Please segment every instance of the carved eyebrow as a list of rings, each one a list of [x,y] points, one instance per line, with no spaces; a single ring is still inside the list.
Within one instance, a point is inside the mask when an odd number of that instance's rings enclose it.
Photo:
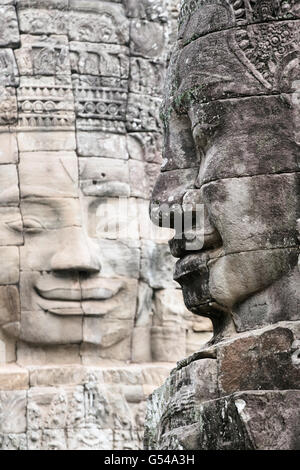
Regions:
[[[184,94],[185,95],[191,92],[198,93],[204,92],[208,89],[215,86],[221,85],[225,86],[225,84],[228,86],[232,85],[233,81],[233,77],[223,75],[206,73],[206,72],[192,73],[183,76],[179,87],[177,92],[175,95],[175,99],[184,98]]]
[[[233,82],[233,77],[229,75],[218,74],[202,71],[190,71],[187,75],[185,70],[185,74],[181,75],[180,88],[183,88],[188,85],[189,87],[194,82],[194,88],[203,86],[203,84],[207,84],[223,83],[224,81],[229,82]],[[193,79],[198,79],[198,84],[193,81]]]

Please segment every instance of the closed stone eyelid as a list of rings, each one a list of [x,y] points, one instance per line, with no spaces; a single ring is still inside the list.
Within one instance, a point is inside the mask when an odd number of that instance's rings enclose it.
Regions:
[[[23,227],[22,220],[20,219],[16,219],[9,221],[5,222],[5,226],[6,225],[8,229],[13,230],[22,231]],[[18,230],[19,226],[22,229]]]
[[[19,232],[23,232],[25,231],[30,232],[30,230],[34,231],[35,230],[41,229],[45,229],[45,226],[39,221],[33,218],[31,218],[27,219],[27,225],[32,224],[32,226],[26,229],[26,218],[22,221],[19,219],[11,221],[5,223],[5,225],[7,225],[10,230],[14,230]]]
[[[30,217],[26,218],[26,215],[23,220],[23,225],[26,226],[26,220],[28,224],[28,219],[30,224],[31,221],[31,223],[34,222],[32,223],[40,226],[40,227],[45,228],[45,226],[38,220],[33,217]]]

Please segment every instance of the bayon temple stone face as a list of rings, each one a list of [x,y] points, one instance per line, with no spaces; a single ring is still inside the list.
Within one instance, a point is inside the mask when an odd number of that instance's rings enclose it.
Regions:
[[[284,320],[299,320],[300,306],[299,271],[297,267],[299,248],[297,221],[300,216],[299,187],[299,20],[299,3],[274,1],[192,1],[183,2],[179,23],[178,41],[172,56],[163,113],[165,128],[164,164],[153,194],[153,218],[159,224],[164,225],[161,207],[168,206],[178,233],[170,243],[171,253],[180,260],[176,263],[175,278],[182,286],[187,307],[195,313],[209,316],[214,322],[216,336],[223,330],[240,332]],[[201,221],[195,228],[191,223],[184,230],[178,220],[189,212],[191,220]]]
[[[1,86],[0,116],[1,242],[2,266],[0,275],[1,305],[0,314],[1,338],[6,348],[6,361],[23,363],[38,360],[40,348],[47,347],[55,359],[58,349],[65,355],[65,361],[96,361],[102,359],[139,362],[160,361],[173,361],[196,349],[209,336],[210,324],[196,320],[185,310],[178,285],[172,278],[173,263],[168,251],[167,236],[154,231],[148,216],[148,202],[161,162],[161,128],[159,113],[166,64],[177,11],[177,2],[132,1],[40,0],[30,1],[0,1],[3,23],[0,46]]]
[[[193,315],[185,308],[179,286],[172,279],[173,263],[168,246],[169,230],[164,234],[156,231],[149,218],[149,198],[161,164],[162,131],[159,115],[165,70],[177,25],[178,1],[150,0],[0,0],[0,365],[0,449],[136,449],[141,447],[146,398],[167,376],[175,361],[194,351],[211,337],[211,323]]]
[[[175,278],[182,286],[186,305],[195,314],[211,318],[214,325],[214,338],[194,355],[180,361],[163,386],[153,393],[149,399],[145,438],[146,449],[208,450],[299,449],[300,402],[299,398],[300,378],[299,369],[300,317],[299,228],[300,209],[299,146],[299,110],[300,76],[299,59],[300,1],[254,0],[182,0],[178,36],[171,57],[162,116],[165,129],[164,162],[152,197],[152,217],[156,224],[165,227],[171,222],[177,233],[170,242],[171,253],[176,257]]]
[[[137,449],[142,445],[146,397],[164,381],[176,361],[186,357],[149,402],[145,441],[148,449],[297,448],[299,441],[299,240],[300,236],[299,173],[299,93],[299,0],[182,0],[167,0],[0,0],[0,449]],[[167,62],[169,67],[161,116],[163,127],[159,115]],[[152,225],[148,213],[151,193],[152,201]],[[162,126],[165,136],[162,162]]]

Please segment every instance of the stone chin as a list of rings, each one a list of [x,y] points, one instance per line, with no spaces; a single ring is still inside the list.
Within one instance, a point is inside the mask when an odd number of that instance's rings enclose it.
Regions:
[[[299,284],[299,272],[297,268],[297,264],[299,253],[297,249],[283,249],[261,250],[230,254],[209,260],[207,264],[207,271],[203,270],[193,271],[177,279],[182,288],[186,307],[195,314],[208,317],[212,320],[214,327],[215,339],[222,335],[230,322],[239,332],[278,321],[290,319],[297,315],[298,308],[296,291]],[[285,293],[290,292],[290,297],[287,301]],[[198,255],[193,255],[194,260]],[[204,255],[199,255],[200,259]]]
[[[130,336],[130,330],[127,325],[123,326],[120,322],[107,322],[107,318],[93,316],[92,321],[92,326],[98,327],[99,331],[91,338],[85,340],[84,336],[83,321],[83,317],[74,318],[66,316],[56,316],[50,313],[40,311],[38,312],[25,312],[22,316],[22,320],[17,322],[9,323],[1,326],[1,329],[6,336],[18,341],[21,341],[32,346],[48,346],[69,345],[76,344],[80,345],[87,344],[104,350],[113,347]]]

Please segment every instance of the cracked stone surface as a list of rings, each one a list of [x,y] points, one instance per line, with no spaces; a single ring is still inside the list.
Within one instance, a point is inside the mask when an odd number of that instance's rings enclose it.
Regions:
[[[0,450],[9,450],[138,450],[142,448],[144,418],[146,410],[146,398],[168,375],[170,368],[169,364],[112,365],[110,360],[110,365],[104,366],[61,365],[24,367],[7,365],[0,368]]]
[[[149,200],[162,160],[162,126],[159,116],[166,67],[177,27],[179,0],[119,0],[0,0],[0,249],[2,261],[0,275],[0,449],[104,448],[141,448],[145,400],[154,387],[161,384],[176,359],[196,350],[211,334],[211,323],[192,318],[184,305],[179,286],[172,279],[173,261],[168,251],[169,230],[163,236],[150,221],[148,213]],[[103,374],[110,374],[106,368],[124,366],[130,376],[112,369],[111,375],[121,373],[117,383],[111,385],[100,375],[87,392],[88,382],[68,380],[67,363],[78,367],[79,374],[90,366],[104,367]],[[56,367],[62,381],[55,388],[50,379],[37,387],[28,383],[28,367]],[[174,317],[181,347],[177,348],[176,331],[168,341],[168,348],[164,344]],[[163,298],[164,293],[177,299],[172,307],[167,307]],[[131,369],[129,365],[138,363],[144,366]],[[85,407],[94,402],[92,412]]]
[[[300,411],[299,402],[300,395],[299,346],[300,322],[283,322],[239,335],[198,351],[194,357],[179,363],[162,386],[153,392],[148,401],[145,429],[145,448],[152,450],[276,450],[299,450],[300,439],[299,430]]]
[[[144,446],[148,449],[300,449],[299,389],[300,385],[299,356],[300,287],[299,258],[299,220],[300,216],[299,177],[299,101],[300,79],[299,56],[300,7],[299,0],[240,0],[182,0],[177,39],[173,47],[166,82],[162,115],[164,126],[163,164],[152,194],[153,221],[164,228],[170,219],[176,235],[169,243],[172,255],[177,258],[174,279],[181,284],[186,307],[195,314],[212,319],[215,335],[207,346],[181,361],[162,387],[149,398]],[[163,294],[156,299],[161,306]],[[162,308],[162,315],[166,317],[167,309]],[[182,220],[191,221],[183,226]]]
[[[199,337],[199,344],[205,341],[211,325],[190,321],[172,274],[174,264],[168,251],[168,229],[162,237],[148,219],[148,203],[161,162],[162,126],[158,115],[170,48],[175,39],[179,3],[175,1],[50,1],[0,1],[2,24],[0,42],[0,246],[4,261],[0,276],[1,302],[0,316],[1,340],[5,344],[0,363],[44,363],[38,352],[47,347],[46,362],[51,360],[51,346],[66,347],[66,359],[76,362],[110,360],[144,362],[146,356],[148,361],[174,361],[193,348]],[[174,357],[160,344],[169,327],[168,321],[161,312],[162,304],[155,301],[155,294],[174,288],[180,308],[174,305],[174,314],[182,335],[181,352]],[[161,328],[161,340],[152,341],[157,329]],[[53,362],[58,359],[57,349],[53,349]],[[147,345],[140,342],[140,334],[147,339]],[[148,300],[145,304],[144,291],[146,287]]]

